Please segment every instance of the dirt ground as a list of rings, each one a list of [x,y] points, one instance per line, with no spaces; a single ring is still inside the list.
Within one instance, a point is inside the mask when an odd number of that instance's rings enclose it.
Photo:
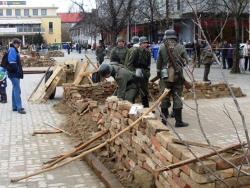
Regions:
[[[71,141],[74,146],[81,142],[85,142],[95,135],[98,131],[98,127],[96,122],[92,121],[91,117],[88,113],[82,116],[80,116],[73,112],[73,111],[65,101],[61,100],[58,104],[54,106],[55,110],[59,113],[63,114],[67,117],[67,121],[60,127],[71,134]],[[148,177],[143,178],[143,173],[139,174],[139,178],[134,177],[132,173],[128,171],[122,170],[118,168],[118,164],[114,156],[111,156],[109,152],[107,152],[106,148],[101,149],[103,150],[99,150],[93,153],[104,165],[108,169],[125,188],[145,188],[142,183],[147,181]],[[101,138],[91,143],[87,148],[93,147],[103,142],[105,138]],[[140,172],[140,168],[137,172]]]

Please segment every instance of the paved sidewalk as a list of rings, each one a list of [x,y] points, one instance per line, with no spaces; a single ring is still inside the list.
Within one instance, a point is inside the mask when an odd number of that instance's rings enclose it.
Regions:
[[[0,126],[0,188],[24,187],[33,188],[37,187],[56,188],[60,187],[67,188],[77,187],[84,188],[98,188],[105,187],[104,185],[84,161],[76,161],[58,169],[34,176],[16,183],[10,183],[10,179],[19,177],[39,170],[43,167],[42,163],[52,157],[66,152],[74,148],[70,143],[68,138],[65,134],[41,135],[31,136],[34,130],[42,130],[53,129],[43,123],[47,122],[55,126],[60,126],[60,123],[64,120],[63,116],[54,111],[52,106],[57,103],[62,97],[62,88],[57,87],[57,92],[54,100],[50,100],[44,104],[40,104],[37,102],[33,104],[27,100],[42,76],[42,74],[31,74],[26,76],[21,82],[23,105],[28,114],[22,115],[11,111],[11,84],[9,80],[7,89],[8,97],[8,103],[4,104],[0,104],[1,121]],[[206,99],[198,100],[199,115],[203,128],[212,144],[223,146],[238,142],[232,123],[224,113],[223,103],[229,111],[239,131],[239,135],[244,139],[244,131],[239,114],[235,106],[232,98],[223,98],[221,99]],[[230,83],[238,85],[247,96],[243,98],[237,98],[246,121],[247,126],[249,129],[250,116],[249,118],[250,104],[250,88],[249,84],[250,72],[244,74],[236,75],[229,74],[229,70],[223,70],[223,72]],[[187,140],[206,143],[199,127],[196,112],[184,105],[183,114],[183,120],[189,123],[189,127],[174,129],[179,133],[181,137]],[[218,65],[212,65],[209,77],[213,82],[223,82],[222,75]],[[63,62],[69,58],[81,58],[85,59],[84,53],[80,54],[73,52],[69,55],[65,53],[65,57],[59,57],[55,58],[58,62]],[[204,69],[203,65],[201,68],[195,69],[194,74],[197,81],[202,80]],[[156,63],[152,59],[151,72],[153,78],[156,74]],[[95,55],[89,50],[87,54],[91,61],[96,62]],[[183,101],[194,109],[196,105],[194,100]],[[104,63],[108,63],[110,59],[105,59]],[[169,119],[173,124],[175,119]],[[48,69],[40,67],[36,69]],[[159,111],[155,113],[159,116]]]
[[[46,122],[52,125],[59,127],[64,118],[53,109],[53,105],[58,103],[62,96],[62,90],[59,86],[54,100],[49,100],[45,104],[37,102],[33,104],[27,100],[38,83],[42,76],[42,74],[26,74],[21,82],[22,98],[23,106],[28,113],[24,115],[19,114],[16,112],[12,112],[11,103],[11,83],[8,79],[7,96],[8,94],[8,103],[4,104],[0,104],[0,112],[1,116],[0,123],[0,188],[12,188],[16,187],[21,188],[89,188],[101,188],[105,186],[90,168],[85,161],[78,160],[58,169],[28,178],[15,183],[9,182],[13,178],[17,178],[37,171],[42,169],[44,161],[48,161],[50,157],[56,156],[74,149],[68,138],[64,133],[58,134],[50,134],[32,136],[33,130],[51,130],[52,128],[43,123]]]

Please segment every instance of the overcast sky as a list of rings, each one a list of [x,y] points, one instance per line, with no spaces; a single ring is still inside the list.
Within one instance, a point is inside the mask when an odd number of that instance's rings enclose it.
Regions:
[[[52,6],[59,7],[57,11],[58,12],[68,12],[69,10],[69,6],[70,8],[72,4],[71,0],[43,0],[39,1],[31,0],[26,0],[26,5],[29,6]],[[83,2],[84,6],[83,6],[85,10],[90,10],[95,7],[95,0],[75,0],[78,2]],[[77,9],[73,10],[71,11],[73,12],[77,11],[75,10]]]

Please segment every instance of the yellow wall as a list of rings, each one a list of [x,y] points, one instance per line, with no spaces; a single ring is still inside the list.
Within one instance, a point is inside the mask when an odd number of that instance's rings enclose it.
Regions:
[[[61,43],[61,18],[59,17],[44,18],[46,17],[42,18],[41,17],[42,22],[41,27],[45,28],[45,34],[44,32],[43,37],[47,44],[52,43]],[[52,22],[53,24],[53,33],[49,33],[49,22]]]

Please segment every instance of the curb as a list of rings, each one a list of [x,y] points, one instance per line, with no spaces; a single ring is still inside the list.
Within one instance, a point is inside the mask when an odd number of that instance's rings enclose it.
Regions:
[[[124,188],[122,184],[115,178],[113,174],[111,174],[109,170],[97,159],[93,153],[89,153],[91,154],[88,154],[83,157],[85,160],[94,171],[96,174],[108,188]]]

